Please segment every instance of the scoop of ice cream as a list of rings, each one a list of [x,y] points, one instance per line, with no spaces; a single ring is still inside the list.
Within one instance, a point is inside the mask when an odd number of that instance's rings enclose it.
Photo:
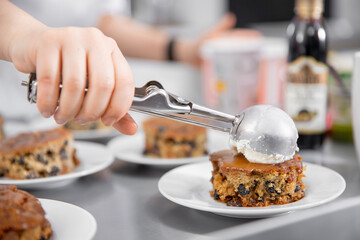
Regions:
[[[245,109],[241,114],[243,115],[242,119],[235,132],[230,137],[230,146],[239,152],[244,154],[247,159],[251,162],[270,164],[274,164],[283,162],[292,159],[298,149],[297,144],[298,133],[295,124],[288,114],[276,107],[268,105],[258,105]]]

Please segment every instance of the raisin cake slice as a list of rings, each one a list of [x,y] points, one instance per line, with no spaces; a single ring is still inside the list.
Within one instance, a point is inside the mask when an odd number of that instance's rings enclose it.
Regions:
[[[10,185],[0,185],[0,239],[23,240],[49,240],[52,234],[51,224],[45,217],[45,212],[37,198],[27,192],[17,189],[16,186]]]
[[[152,157],[167,158],[175,158],[196,157],[205,155],[207,153],[206,148],[207,135],[205,128],[167,119],[163,118],[157,118],[153,117],[143,122],[143,127],[145,134],[145,149],[144,154]]]
[[[50,130],[26,133],[20,134],[14,137],[9,138],[0,143],[0,172],[3,176],[15,179],[28,179],[54,176],[71,172],[79,164],[79,160],[77,159],[73,145],[73,137],[71,132],[62,127]]]
[[[304,176],[303,171],[303,165],[301,157],[296,155],[290,160],[276,164],[271,164],[253,163],[248,161],[243,154],[230,150],[224,150],[210,155],[210,161],[212,162],[213,168],[211,181],[213,185],[213,189],[210,194],[216,201],[224,202],[230,206],[257,207],[262,207],[272,205],[278,205],[290,203],[302,199],[305,195],[305,186],[302,180]]]

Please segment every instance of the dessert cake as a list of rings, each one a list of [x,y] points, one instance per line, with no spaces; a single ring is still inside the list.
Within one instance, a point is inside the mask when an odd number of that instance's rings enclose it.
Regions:
[[[3,119],[0,115],[0,143],[5,137],[5,135],[3,129]]]
[[[53,176],[67,173],[73,171],[80,161],[77,159],[73,145],[73,137],[70,131],[61,127],[51,130],[26,133],[20,134],[14,137],[7,139],[0,143],[0,175],[11,178],[18,179],[28,179]]]
[[[71,130],[80,131],[88,130],[105,129],[109,128],[102,123],[101,119],[98,120],[93,122],[91,122],[81,125],[78,124],[73,120],[68,121],[65,125],[65,127]]]
[[[249,162],[242,153],[238,153],[232,150],[224,150],[210,155],[210,161],[212,162],[213,168],[211,181],[213,185],[213,189],[210,194],[216,201],[224,202],[229,206],[258,207],[262,207],[270,205],[285,204],[299,200],[305,196],[305,186],[302,180],[304,176],[303,171],[303,165],[301,157],[295,154],[292,159],[276,164],[266,164]]]
[[[145,149],[144,154],[152,157],[169,158],[175,158],[194,157],[201,156],[207,153],[206,148],[206,141],[207,137],[205,128],[163,118],[151,118],[143,122],[143,126],[145,134]]]
[[[45,217],[45,213],[38,199],[32,195],[24,191],[16,189],[16,186],[10,185],[0,185],[0,239],[7,240],[46,240],[50,238],[52,234],[51,226],[49,222]]]

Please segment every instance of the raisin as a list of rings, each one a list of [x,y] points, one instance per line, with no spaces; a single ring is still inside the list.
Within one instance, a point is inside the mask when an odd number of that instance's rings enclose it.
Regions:
[[[217,189],[215,189],[213,194],[213,198],[216,200],[220,200],[220,197],[217,192]]]
[[[57,176],[60,171],[60,168],[56,166],[53,166],[50,173],[48,174],[51,176]]]
[[[265,184],[265,186],[268,192],[271,193],[275,193],[276,195],[280,195],[281,191],[282,190],[276,191],[274,182],[267,181]]]
[[[205,148],[203,155],[208,155],[209,153]]]
[[[158,132],[160,133],[164,133],[166,129],[165,127],[161,126],[158,128]]]
[[[298,186],[296,186],[294,191],[297,192],[301,189],[301,187],[297,185]]]
[[[232,201],[228,201],[227,204],[226,202],[227,206],[239,207],[243,207],[242,204],[234,200],[230,200]]]
[[[18,159],[18,164],[23,165],[25,164],[25,160],[23,156],[20,156],[19,161]]]
[[[41,240],[45,240],[47,239],[43,236],[42,236],[38,239]]]
[[[50,157],[52,157],[54,153],[50,150],[48,150],[46,154],[47,155]]]
[[[274,182],[266,181],[265,185],[266,189],[269,193],[276,193],[275,186]]]
[[[30,172],[26,177],[26,179],[33,179],[41,177],[40,176],[38,173],[34,172]]]
[[[249,194],[250,193],[250,189],[246,189],[246,187],[242,184],[240,184],[238,188],[238,193],[243,196],[245,196]]]
[[[214,176],[212,176],[210,180],[212,183],[214,180]]]
[[[97,128],[97,124],[98,123],[94,122],[90,124],[89,128],[92,130],[98,129]]]
[[[196,144],[197,145],[195,141],[189,141],[188,143],[192,148],[196,148]]]
[[[46,166],[48,163],[48,161],[46,159],[45,160],[43,156],[39,155],[37,155],[36,158],[36,160],[40,162],[41,163],[45,164]]]
[[[16,161],[16,159],[14,158],[13,159],[12,157],[11,162],[13,165]]]
[[[60,156],[62,160],[63,160],[67,159],[67,155],[65,150],[63,147],[60,151]]]

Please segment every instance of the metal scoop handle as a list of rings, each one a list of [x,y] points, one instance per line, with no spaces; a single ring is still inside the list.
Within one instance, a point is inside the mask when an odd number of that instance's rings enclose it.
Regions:
[[[235,131],[243,118],[243,114],[236,116],[231,115],[201,106],[189,101],[185,100],[180,97],[166,91],[160,83],[156,81],[150,81],[143,86],[144,87],[135,88],[135,93],[130,110],[156,116],[172,119],[179,121],[230,133]],[[31,73],[28,81],[23,81],[22,85],[27,87],[27,98],[30,103],[36,103],[37,99],[37,85],[36,74]],[[190,116],[195,116],[196,120],[188,118]],[[59,84],[60,91],[63,84]]]

